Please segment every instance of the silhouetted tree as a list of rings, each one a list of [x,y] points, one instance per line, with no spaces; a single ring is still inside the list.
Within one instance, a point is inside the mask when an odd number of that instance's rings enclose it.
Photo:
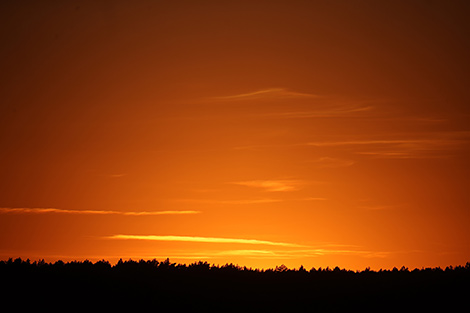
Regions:
[[[0,276],[2,280],[2,300],[8,300],[21,291],[22,297],[39,303],[51,297],[65,299],[71,303],[88,303],[93,305],[101,301],[109,307],[110,303],[115,303],[117,309],[122,309],[121,303],[153,303],[163,310],[192,311],[228,311],[229,307],[236,311],[246,311],[248,307],[256,311],[303,311],[308,310],[333,311],[377,309],[377,305],[385,305],[395,310],[404,305],[421,310],[426,303],[432,304],[429,308],[436,308],[438,304],[445,304],[447,308],[461,308],[470,290],[470,261],[463,266],[449,266],[444,269],[438,268],[409,269],[403,266],[399,269],[373,271],[369,268],[357,272],[339,268],[313,268],[308,271],[302,266],[297,270],[290,269],[283,264],[272,269],[262,270],[243,267],[230,263],[220,266],[210,264],[206,261],[195,262],[188,265],[172,263],[169,259],[160,262],[156,260],[119,260],[114,266],[104,259],[94,263],[89,260],[47,263],[43,260],[34,261],[10,258],[6,261],[0,261]]]
[[[282,264],[280,266],[276,266],[275,271],[276,272],[280,273],[289,271],[288,267],[286,265]]]

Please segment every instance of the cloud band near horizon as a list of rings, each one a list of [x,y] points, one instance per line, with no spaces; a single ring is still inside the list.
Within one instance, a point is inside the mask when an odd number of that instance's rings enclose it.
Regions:
[[[220,243],[243,244],[262,245],[281,246],[290,247],[304,247],[304,246],[296,244],[291,243],[275,242],[263,240],[251,239],[228,238],[208,237],[189,236],[155,235],[125,235],[120,234],[116,235],[106,236],[103,238],[109,239],[138,240],[161,241],[171,241],[188,242],[211,243]]]

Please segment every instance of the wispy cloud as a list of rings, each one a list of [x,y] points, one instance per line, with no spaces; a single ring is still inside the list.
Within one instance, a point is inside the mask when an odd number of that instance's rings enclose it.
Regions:
[[[327,146],[325,147],[332,146],[344,146],[367,145],[390,145],[413,144],[420,144],[428,142],[433,142],[429,140],[351,140],[349,141],[334,141],[314,142],[310,142],[305,145],[322,147]]]
[[[351,166],[356,163],[355,162],[351,160],[337,158],[327,157],[319,157],[321,158],[312,159],[307,162],[313,164],[318,168],[332,168],[347,167]]]
[[[328,198],[320,197],[308,197],[304,198],[296,199],[293,200],[302,201],[324,201],[328,200]]]
[[[360,209],[371,211],[380,211],[387,210],[400,209],[406,206],[407,206],[407,204],[403,204],[387,205],[379,204],[373,205],[375,204],[368,204],[370,205],[366,205],[358,206],[359,210]]]
[[[283,251],[277,252],[289,257],[302,257],[332,255],[354,255],[368,257],[384,257],[389,254],[385,252],[377,252],[364,250],[342,249],[315,248],[315,249],[298,250],[288,251],[287,253],[283,253]]]
[[[127,176],[127,174],[121,173],[119,174],[110,174],[109,177],[112,178],[121,178],[125,176]]]
[[[316,257],[335,255],[344,255],[366,257],[368,258],[373,257],[382,258],[387,256],[391,253],[380,251],[357,250],[349,249],[342,249],[320,248],[312,248],[314,249],[290,250],[277,250],[275,251],[265,250],[262,252],[259,251],[251,252],[248,250],[243,251],[243,250],[236,251],[232,254],[243,255],[254,258],[269,258],[290,259]]]
[[[292,247],[302,247],[302,245],[295,244],[291,243],[275,242],[263,240],[251,239],[228,238],[208,237],[186,236],[148,235],[125,235],[119,234],[117,235],[107,236],[103,238],[112,239],[137,240],[162,241],[192,242],[207,243],[219,243],[240,244],[263,245],[279,246]]]
[[[250,187],[260,188],[270,192],[277,192],[290,191],[297,190],[303,182],[298,180],[253,180],[249,181],[245,181],[233,182],[233,184]]]
[[[469,146],[470,142],[470,132],[466,131],[459,131],[455,132],[443,132],[419,134],[414,138],[405,138],[412,135],[396,134],[401,139],[357,139],[335,140],[323,140],[285,144],[274,144],[268,145],[264,144],[245,146],[239,146],[232,148],[235,150],[255,150],[278,149],[305,147],[316,147],[324,149],[342,149],[356,155],[362,155],[374,158],[393,158],[397,159],[422,158],[440,158],[449,156],[449,152],[456,151]],[[353,165],[355,162],[351,160],[344,160],[327,157],[321,157],[307,162],[317,163],[319,167],[340,167]]]
[[[208,199],[176,199],[173,201],[180,202],[190,203],[211,204],[224,204],[228,205],[237,204],[255,204],[272,203],[284,201],[282,199],[262,198],[260,199],[234,199],[230,200]]]
[[[348,117],[365,116],[367,112],[372,111],[375,107],[371,105],[371,101],[363,101],[343,99],[333,96],[327,96],[294,91],[284,88],[269,88],[250,92],[211,97],[198,100],[206,104],[218,104],[214,111],[209,114],[204,115],[205,118],[220,118],[220,111],[217,115],[217,108],[220,103],[230,107],[234,105],[238,109],[240,104],[246,106],[244,111],[234,110],[230,116],[242,116],[247,118],[258,119],[297,119],[320,118]]]
[[[315,98],[319,96],[307,93],[296,92],[288,90],[284,88],[267,88],[269,89],[264,89],[251,92],[222,96],[215,97],[209,98],[215,100],[247,100],[267,98]]]
[[[361,209],[373,211],[377,211],[388,210],[396,208],[395,206],[381,205],[374,206],[370,205],[372,206],[360,206],[357,208]]]
[[[306,197],[304,198],[278,198],[276,199],[272,198],[250,199],[229,200],[207,199],[175,199],[172,201],[179,202],[187,203],[206,204],[210,204],[233,205],[239,205],[260,204],[277,203],[281,202],[292,201],[321,201],[328,200],[327,198],[319,197]]]
[[[161,235],[127,235],[120,234],[116,235],[102,237],[105,239],[122,240],[136,240],[159,241],[209,243],[261,245],[274,246],[280,247],[274,250],[268,249],[245,249],[214,251],[177,253],[172,257],[181,258],[187,258],[198,257],[213,258],[229,256],[242,256],[254,258],[265,258],[282,259],[314,257],[329,255],[353,255],[365,257],[386,257],[390,253],[381,251],[374,251],[364,250],[357,246],[352,245],[332,244],[321,244],[314,247],[292,243],[278,242],[254,239],[210,237]],[[283,249],[279,250],[281,246]]]
[[[155,215],[175,215],[194,214],[198,214],[202,212],[198,211],[189,211],[191,210],[183,211],[120,211],[98,210],[73,210],[53,208],[0,208],[0,213],[7,213],[40,214],[51,213],[74,214],[80,214],[103,215],[127,215],[132,216]]]
[[[374,251],[355,249],[314,248],[302,249],[294,249],[288,248],[283,250],[275,249],[276,250],[266,249],[240,249],[234,250],[210,251],[188,252],[172,253],[171,258],[190,259],[214,259],[226,257],[244,257],[254,259],[270,259],[274,260],[279,259],[299,259],[336,255],[345,255],[362,257],[367,258],[383,258],[388,256],[392,253],[383,251]],[[165,258],[169,256],[161,256],[161,258]]]
[[[309,118],[332,117],[347,117],[352,116],[357,113],[370,111],[374,108],[371,106],[330,106],[328,107],[321,108],[314,110],[297,111],[277,112],[273,112],[257,114],[256,117],[273,118],[280,118],[290,119]]]
[[[424,138],[402,139],[367,139],[355,140],[333,141],[322,141],[310,142],[300,145],[316,147],[346,148],[353,149],[354,154],[371,156],[377,158],[431,158],[443,156],[449,151],[457,149],[469,143],[470,135],[468,132],[449,132],[447,133],[429,134]]]

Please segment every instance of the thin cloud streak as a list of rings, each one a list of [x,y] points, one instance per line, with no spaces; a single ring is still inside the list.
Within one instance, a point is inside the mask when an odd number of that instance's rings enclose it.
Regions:
[[[358,140],[310,142],[298,145],[301,146],[307,146],[331,148],[340,147],[355,147],[354,154],[370,156],[376,158],[400,158],[404,159],[415,158],[434,158],[447,156],[448,151],[459,149],[461,147],[468,144],[470,136],[468,132],[452,132],[448,133],[435,134],[434,138],[416,139]]]
[[[307,161],[307,163],[315,165],[318,168],[334,168],[347,167],[351,166],[355,164],[355,162],[351,160],[343,159],[328,157],[322,157],[318,158]]]
[[[25,214],[29,213],[36,214],[55,213],[70,214],[80,214],[103,215],[118,215],[139,216],[170,215],[198,214],[202,212],[198,211],[192,211],[188,210],[184,211],[127,211],[116,211],[94,210],[74,210],[51,208],[0,208],[0,214],[5,213],[20,213]]]
[[[387,210],[400,209],[407,205],[405,204],[399,204],[395,205],[368,205],[358,206],[359,209],[371,211],[382,211]]]
[[[414,144],[433,143],[433,140],[355,140],[351,141],[342,141],[320,142],[309,142],[304,145],[323,147],[324,146],[328,147],[329,146],[342,146],[365,145],[382,145],[394,144],[392,145],[401,144]]]
[[[295,199],[293,200],[302,201],[324,201],[328,200],[328,198],[318,197],[306,197],[308,198]]]
[[[305,118],[337,117],[352,117],[351,113],[352,114],[362,112],[366,112],[372,110],[373,108],[372,106],[350,107],[341,107],[325,108],[320,110],[302,111],[283,112],[267,113],[255,115],[256,117],[273,118],[298,119]]]
[[[257,150],[306,147],[333,148],[356,148],[354,154],[373,155],[387,157],[421,157],[425,154],[435,152],[453,150],[469,145],[470,139],[470,131],[457,131],[455,132],[448,132],[419,134],[421,138],[405,139],[368,139],[346,140],[316,141],[303,142],[288,144],[271,144],[269,145],[263,144],[233,147],[234,150]],[[402,133],[396,136],[404,136]],[[362,151],[359,151],[359,146]]]
[[[260,188],[270,192],[276,192],[293,191],[298,189],[298,186],[303,182],[296,180],[254,180],[250,181],[245,181],[235,182],[231,183],[234,184],[249,187]]]
[[[411,139],[374,139],[354,140],[334,141],[312,142],[305,143],[300,145],[305,145],[322,147],[335,146],[353,146],[358,145],[362,146],[369,145],[405,145],[412,148],[415,147],[439,147],[460,145],[468,142],[470,138],[470,132],[465,131],[461,132],[455,132],[431,133],[421,136],[425,136],[429,138]]]
[[[122,173],[120,174],[113,174],[107,175],[111,178],[121,178],[125,176],[127,176],[127,174]]]
[[[260,204],[277,203],[281,202],[294,201],[321,201],[328,200],[327,198],[319,197],[308,197],[304,198],[280,199],[265,198],[267,199],[260,199],[238,200],[223,200],[201,199],[178,199],[172,200],[178,202],[191,203],[204,204],[212,204],[235,205],[239,205]]]
[[[252,252],[249,250],[245,250],[231,251],[226,254],[229,255],[244,255],[249,257],[264,258],[280,258],[291,259],[311,257],[318,257],[332,255],[349,255],[365,257],[377,257],[382,258],[388,256],[390,252],[358,250],[344,249],[336,249],[314,248],[315,249],[291,250],[278,250],[274,251],[268,250],[262,250],[262,252],[258,250]]]
[[[313,94],[303,93],[290,91],[284,88],[270,88],[251,92],[232,95],[215,97],[211,97],[210,99],[215,100],[247,100],[269,98],[317,98],[318,96]]]
[[[223,238],[211,237],[183,236],[175,236],[145,235],[123,235],[119,234],[117,235],[107,236],[103,238],[110,239],[140,240],[159,241],[170,241],[189,242],[212,243],[248,244],[259,245],[285,246],[286,247],[303,247],[302,245],[287,243],[267,241],[263,240],[251,239]]]
[[[231,200],[227,200],[205,199],[176,199],[173,201],[180,202],[189,203],[210,204],[224,204],[228,205],[237,204],[257,204],[270,203],[281,202],[285,200],[280,199],[276,199],[266,198],[264,199],[251,199]]]
[[[256,103],[261,104],[271,103],[284,104],[284,108],[270,105],[270,109],[259,112],[248,110],[242,113],[237,111],[233,113],[235,117],[241,115],[246,118],[261,119],[297,119],[320,118],[351,117],[364,116],[364,113],[375,109],[375,107],[367,104],[371,101],[347,101],[330,96],[321,96],[314,94],[291,91],[285,88],[269,88],[251,92],[222,96],[218,96],[201,99],[204,103],[238,103],[251,104]],[[220,118],[216,113],[215,115],[205,115],[205,117]],[[254,106],[259,109],[263,106]]]
[[[331,249],[317,248],[315,249],[298,249],[278,250],[256,249],[222,250],[224,251],[208,251],[181,253],[171,254],[171,258],[190,259],[213,259],[238,256],[236,257],[244,257],[254,259],[294,259],[320,257],[332,255],[345,255],[362,257],[367,258],[384,258],[390,255],[390,252],[380,251],[355,250],[347,249]],[[163,259],[169,256],[162,256]]]
[[[403,151],[398,150],[394,151],[376,151],[360,152],[356,152],[356,154],[361,155],[368,156],[372,158],[379,159],[429,159],[436,158],[434,159],[446,157],[446,155],[436,155],[426,154],[422,151],[420,152],[412,150],[408,151]]]

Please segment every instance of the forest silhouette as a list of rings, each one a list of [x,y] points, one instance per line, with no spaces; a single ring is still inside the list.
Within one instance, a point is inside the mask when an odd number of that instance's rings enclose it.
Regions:
[[[59,261],[51,263],[10,258],[6,261],[0,261],[1,297],[3,305],[13,304],[16,309],[43,308],[50,310],[91,309],[142,309],[160,312],[245,312],[249,311],[264,312],[319,312],[354,311],[420,311],[427,309],[463,310],[468,307],[468,297],[470,289],[470,261],[464,266],[438,268],[409,269],[404,267],[375,271],[367,268],[361,272],[336,268],[289,269],[284,264],[272,269],[253,269],[232,264],[214,265],[201,261],[190,264],[176,264],[167,259],[163,261],[153,260],[119,260],[114,266],[105,260],[93,262],[87,260],[67,262]]]

